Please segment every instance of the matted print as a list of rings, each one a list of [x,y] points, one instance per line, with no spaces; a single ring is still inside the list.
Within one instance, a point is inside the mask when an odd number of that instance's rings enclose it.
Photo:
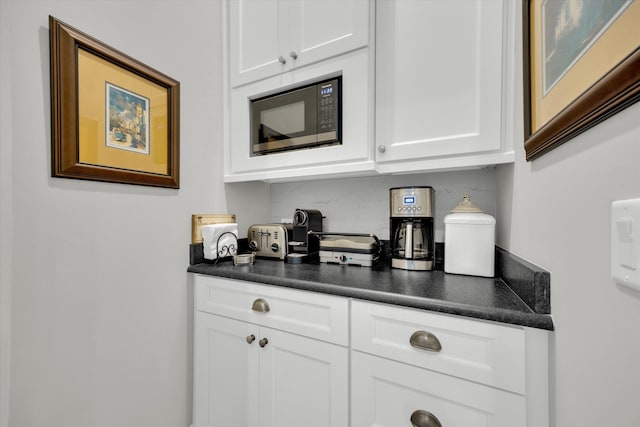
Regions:
[[[126,150],[149,155],[149,128],[147,125],[149,114],[149,99],[124,89],[108,83],[104,84],[106,88],[107,134],[105,138],[107,146]]]

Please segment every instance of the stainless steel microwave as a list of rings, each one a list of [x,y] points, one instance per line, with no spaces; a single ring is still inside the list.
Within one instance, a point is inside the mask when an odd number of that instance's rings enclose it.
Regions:
[[[341,114],[342,80],[341,76],[334,78],[298,87],[279,93],[251,100],[250,106],[251,112],[251,156],[270,154],[284,151],[310,148],[327,145],[341,144]]]

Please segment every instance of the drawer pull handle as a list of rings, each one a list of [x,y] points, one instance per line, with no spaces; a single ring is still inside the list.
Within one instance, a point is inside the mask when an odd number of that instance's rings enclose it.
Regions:
[[[252,309],[253,311],[265,313],[270,311],[270,309],[269,305],[267,301],[261,298],[259,298],[254,301],[252,305]]]
[[[259,341],[259,345],[262,349],[263,348],[268,344],[268,339],[266,338],[264,338]]]
[[[412,413],[410,420],[413,427],[442,427],[442,425],[436,416],[431,413],[431,412],[423,410],[417,410]]]
[[[442,349],[441,343],[435,335],[429,332],[425,331],[417,331],[412,334],[410,340],[410,344],[415,348],[427,350],[427,351],[440,352]]]
[[[252,334],[246,337],[246,341],[248,344],[252,344],[255,340],[256,339],[255,335]]]

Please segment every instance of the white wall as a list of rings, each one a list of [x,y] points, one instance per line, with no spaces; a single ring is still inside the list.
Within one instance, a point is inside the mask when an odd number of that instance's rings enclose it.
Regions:
[[[3,77],[9,74],[10,63],[3,53],[10,49],[9,36],[10,23],[4,2],[0,0],[0,427],[8,427],[8,413],[10,374],[10,358],[9,350],[11,330],[11,303],[12,245],[12,182],[12,145],[5,142],[11,140],[11,109],[9,103],[2,101],[11,96],[11,86],[9,81]]]
[[[611,202],[619,199],[640,198],[640,105],[636,104],[603,123],[532,162],[525,162],[523,145],[517,144],[516,165],[500,166],[497,172],[498,216],[503,220],[498,222],[498,244],[551,272],[551,309],[556,329],[552,337],[551,356],[553,409],[555,426],[597,426],[628,427],[640,425],[640,411],[638,401],[640,346],[640,292],[616,285],[610,278],[610,216]]]
[[[222,185],[222,127],[221,9],[219,1],[1,1],[0,130],[0,222],[2,241],[0,248],[0,301],[2,305],[0,336],[0,425],[16,427],[182,427],[191,423],[192,315],[192,285],[187,274],[191,213],[237,213],[243,228],[268,211],[268,192],[263,185],[244,184],[236,187],[253,196],[251,203]],[[50,177],[49,43],[48,15],[54,16],[181,82],[181,189],[177,190],[64,179]]]

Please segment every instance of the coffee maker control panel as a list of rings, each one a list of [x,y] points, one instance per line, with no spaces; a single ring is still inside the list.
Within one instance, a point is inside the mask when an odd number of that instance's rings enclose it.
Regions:
[[[406,188],[395,188],[391,193],[391,215],[398,217],[411,217],[415,216],[422,217],[429,217],[433,216],[432,208],[432,202],[433,198],[431,192],[433,191],[431,187],[410,187]]]
[[[403,214],[418,213],[424,210],[422,206],[416,204],[416,196],[404,196],[403,198],[402,205],[397,207],[397,212]]]

